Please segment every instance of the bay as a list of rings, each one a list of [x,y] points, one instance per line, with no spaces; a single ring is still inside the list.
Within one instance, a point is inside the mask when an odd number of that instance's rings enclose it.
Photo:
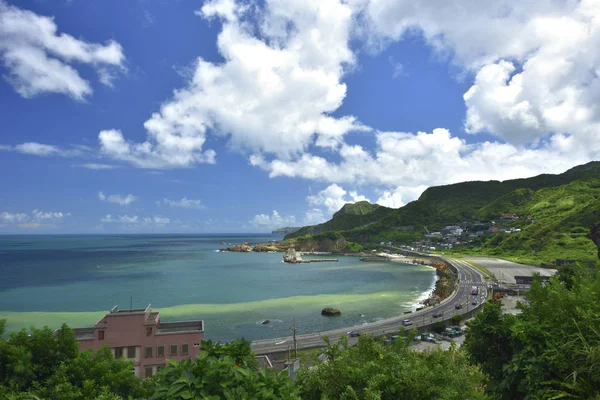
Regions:
[[[31,326],[49,325],[53,329],[65,322],[74,327],[91,326],[108,310],[117,304],[122,309],[128,308],[133,298],[133,308],[142,308],[151,303],[153,309],[161,311],[161,320],[204,319],[206,339],[227,341],[241,336],[251,340],[289,335],[291,323],[295,318],[299,334],[317,332],[371,322],[396,315],[415,307],[420,299],[433,288],[435,274],[432,268],[401,263],[365,263],[354,257],[339,257],[338,263],[284,264],[281,253],[234,253],[216,251],[227,243],[262,242],[281,238],[267,235],[12,235],[0,237],[0,318],[7,318],[9,332]],[[342,316],[333,318],[320,316],[323,307],[334,307],[342,310]],[[259,323],[266,319],[272,321],[267,326]]]

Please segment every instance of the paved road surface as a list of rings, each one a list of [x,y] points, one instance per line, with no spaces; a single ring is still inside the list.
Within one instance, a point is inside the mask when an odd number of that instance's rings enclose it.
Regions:
[[[339,341],[340,337],[351,331],[379,336],[389,333],[397,333],[403,324],[402,320],[411,320],[410,328],[430,324],[439,320],[449,319],[456,314],[462,314],[470,310],[475,306],[471,304],[475,300],[478,306],[484,301],[487,295],[487,289],[481,273],[466,263],[459,260],[444,257],[445,260],[457,268],[459,279],[458,289],[448,298],[438,305],[431,307],[427,307],[422,310],[409,314],[404,314],[391,318],[369,324],[323,332],[296,336],[298,349],[314,348],[326,346],[321,337],[326,336],[333,342]],[[256,354],[266,354],[280,351],[284,351],[293,346],[293,341],[291,337],[262,340],[252,342],[252,348]],[[479,295],[475,296],[471,295],[472,286],[479,286]],[[354,345],[358,339],[354,337],[348,339],[350,345]],[[455,309],[456,304],[461,304],[462,309]],[[434,318],[433,315],[442,313],[441,317]]]
[[[503,279],[508,283],[516,283],[514,276],[531,276],[535,273],[538,273],[542,276],[551,276],[557,271],[552,269],[548,269],[512,262],[494,258],[478,257],[465,257],[465,260],[473,262],[486,268],[499,280]]]

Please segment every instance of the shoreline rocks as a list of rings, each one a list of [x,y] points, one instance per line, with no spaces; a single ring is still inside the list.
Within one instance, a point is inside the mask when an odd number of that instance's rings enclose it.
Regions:
[[[454,290],[456,286],[457,278],[456,274],[449,268],[447,264],[437,264],[432,266],[436,269],[436,274],[438,278],[435,284],[435,288],[432,295],[439,297],[440,299],[444,299],[450,296]]]
[[[251,252],[254,250],[246,243],[242,244],[239,244],[228,247],[224,249],[220,249],[220,251],[239,252]]]
[[[267,244],[259,243],[257,244],[256,244],[252,250],[252,251],[257,252],[278,252],[282,250],[277,245],[271,244]]]
[[[339,316],[341,315],[341,311],[338,309],[336,309],[331,307],[327,307],[323,309],[322,308],[321,315],[326,316]]]

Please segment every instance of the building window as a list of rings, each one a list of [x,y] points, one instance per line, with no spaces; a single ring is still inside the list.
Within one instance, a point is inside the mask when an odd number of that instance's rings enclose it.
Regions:
[[[173,355],[177,356],[175,355],[177,355],[178,346],[176,345],[170,345],[170,353],[168,354]]]
[[[152,334],[152,327],[147,327],[146,331],[146,335],[149,336],[153,335]]]
[[[149,346],[150,347],[145,347],[145,356],[146,358],[150,358],[152,357],[152,353],[153,347]]]
[[[162,346],[157,346],[157,353],[156,351],[157,357],[164,357],[164,346],[160,345]]]
[[[128,347],[127,348],[127,358],[135,358],[136,356],[136,347],[134,346],[130,346]]]
[[[152,377],[153,373],[153,367],[146,367],[145,370],[145,377],[148,378]]]
[[[114,348],[114,354],[115,358],[119,358],[123,357],[123,348],[121,347],[118,347]]]
[[[98,340],[104,340],[105,331],[101,330],[99,331],[98,332]]]
[[[182,355],[186,355],[189,354],[189,345],[187,344],[182,344],[181,347],[181,353]]]

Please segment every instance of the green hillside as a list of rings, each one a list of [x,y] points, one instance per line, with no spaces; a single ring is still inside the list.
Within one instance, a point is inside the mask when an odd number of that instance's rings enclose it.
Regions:
[[[518,233],[493,235],[476,240],[467,247],[470,253],[501,256],[528,263],[536,263],[540,261],[552,261],[558,258],[585,261],[595,259],[596,249],[588,237],[590,224],[600,221],[600,179],[577,180],[559,187],[545,188],[535,191],[519,189],[501,198],[480,210],[480,214],[489,215],[498,215],[498,210],[513,212],[523,216],[533,216],[529,222],[526,217],[510,223],[507,225],[522,230]]]
[[[499,256],[527,262],[552,261],[557,258],[592,259],[595,252],[594,246],[586,237],[589,224],[600,220],[600,162],[593,162],[570,169],[563,174],[555,175],[545,174],[530,178],[504,181],[468,182],[429,188],[416,200],[399,209],[391,209],[362,202],[352,205],[346,205],[328,221],[320,225],[305,227],[288,237],[301,236],[329,231],[340,231],[350,242],[367,243],[384,241],[411,242],[425,233],[425,227],[430,231],[437,231],[448,225],[499,220],[500,213],[515,213],[524,217],[514,222],[498,225],[508,228],[522,229],[520,233],[487,235],[456,251]]]
[[[289,239],[308,235],[312,235],[328,231],[343,231],[364,226],[380,219],[389,214],[393,209],[370,203],[366,201],[345,204],[342,208],[333,215],[332,219],[324,223],[316,225],[304,227],[294,232],[287,235],[284,239]]]

